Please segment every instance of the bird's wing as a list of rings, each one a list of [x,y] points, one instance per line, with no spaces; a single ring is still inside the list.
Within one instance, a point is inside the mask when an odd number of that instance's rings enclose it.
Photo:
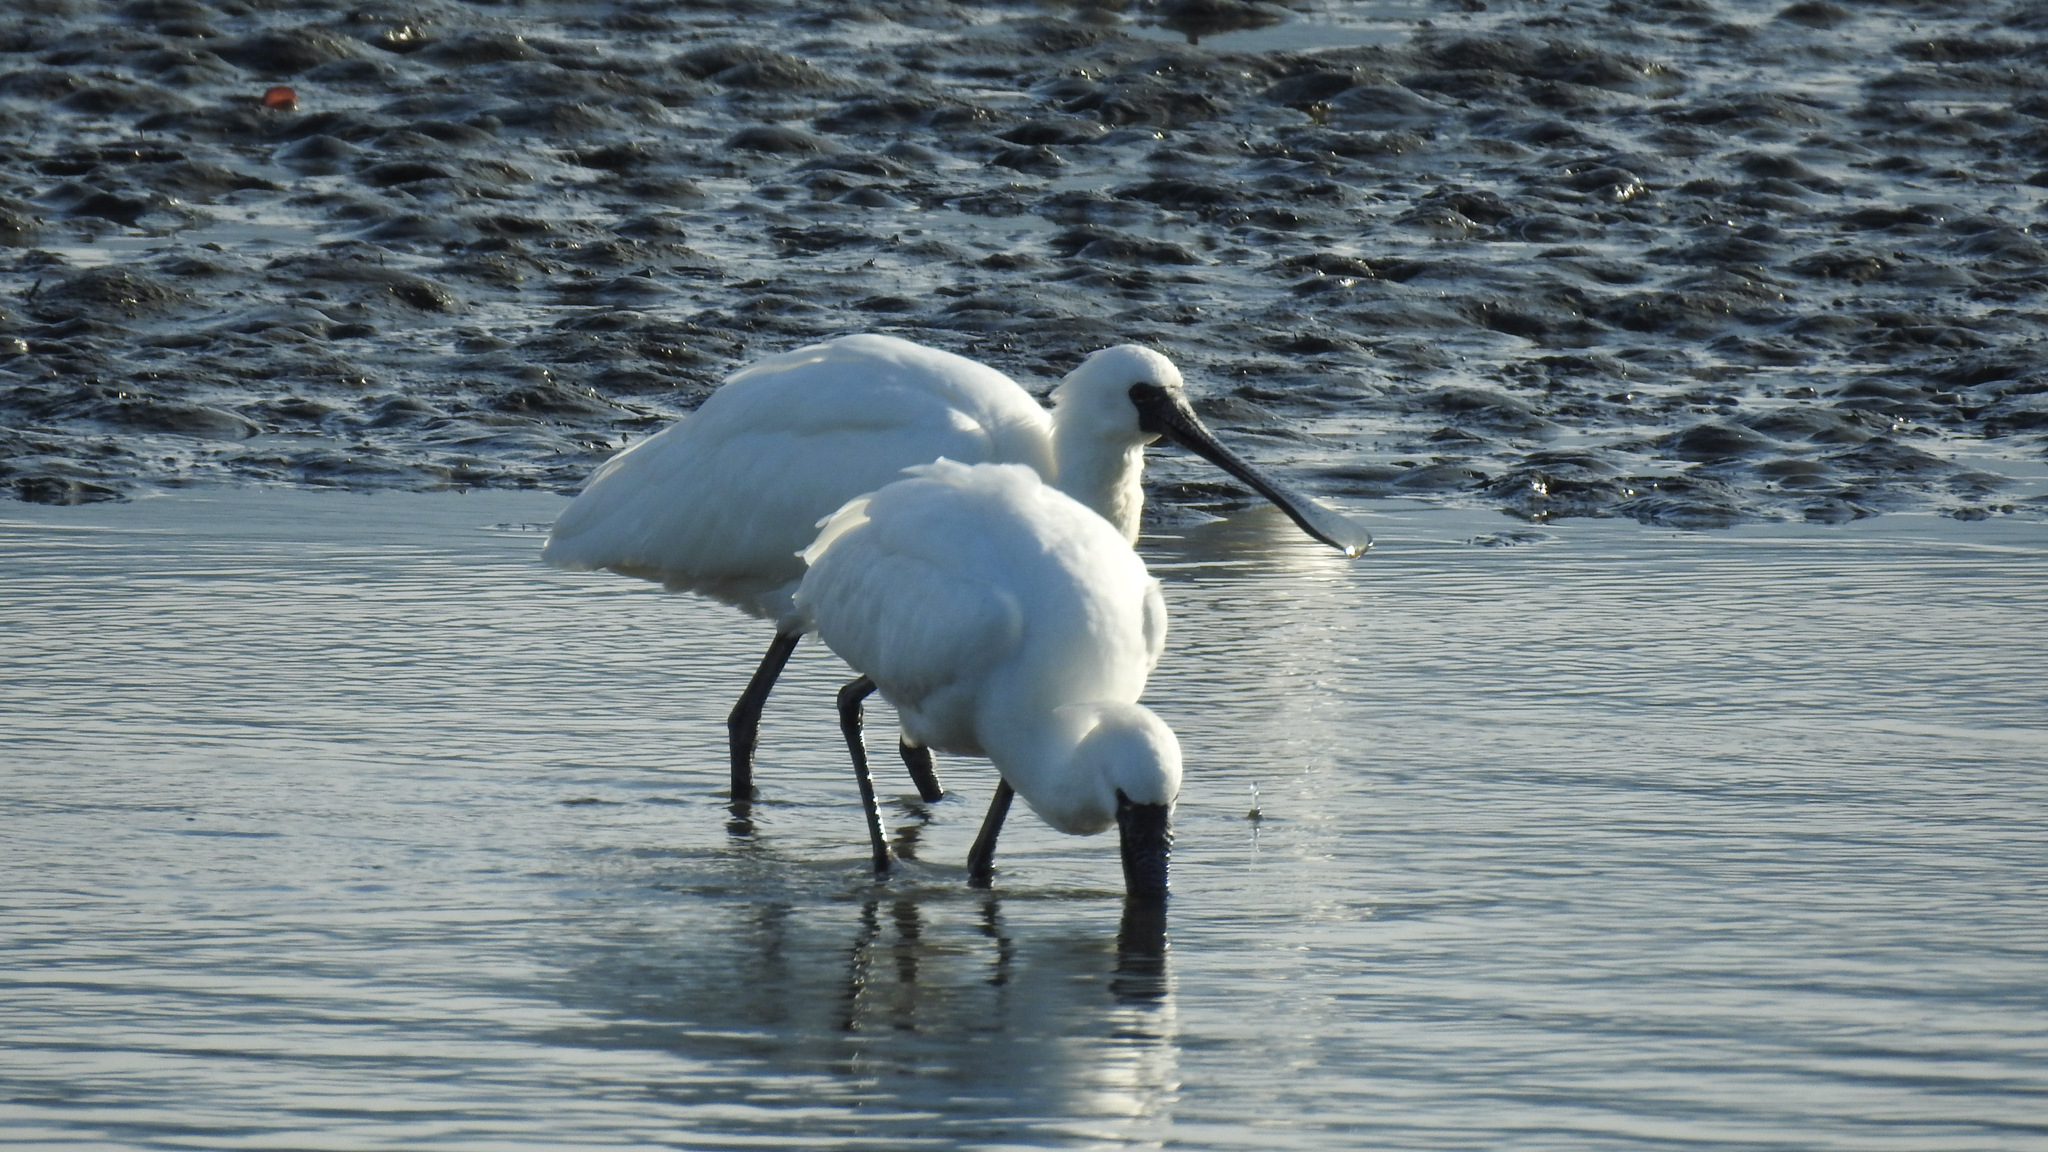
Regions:
[[[1167,629],[1167,613],[1159,580],[1149,578],[1144,598],[1142,631],[1147,654],[1145,668],[1148,676],[1155,668],[1163,652]]]
[[[856,670],[872,677],[892,702],[908,712],[943,706],[952,688],[969,697],[982,676],[1009,658],[1023,638],[1023,611],[1015,595],[991,567],[989,550],[978,548],[973,510],[937,501],[916,502],[905,497],[930,496],[907,485],[895,485],[873,498],[853,502],[831,519],[808,554],[812,563],[796,599],[827,644]],[[875,499],[889,500],[874,522],[867,517]]]
[[[805,347],[757,362],[735,374],[699,411],[721,421],[724,436],[748,430],[803,436],[845,431],[879,432],[912,428],[938,428],[980,440],[979,449],[928,454],[912,463],[927,463],[941,455],[960,461],[1023,463],[1046,475],[1050,468],[1051,415],[1010,378],[976,361],[892,337],[863,334]]]
[[[761,615],[776,616],[787,610],[781,591],[803,576],[796,553],[813,539],[818,522],[846,501],[897,480],[902,469],[944,456],[973,462],[1047,454],[1049,420],[1020,389],[996,372],[957,357],[949,359],[993,378],[1002,388],[954,364],[924,365],[917,357],[947,355],[887,337],[854,337],[769,358],[738,373],[693,415],[610,461],[557,522],[543,558],[570,568],[606,568],[709,594]],[[962,392],[981,397],[974,405],[960,402]],[[910,357],[908,366],[880,353]]]

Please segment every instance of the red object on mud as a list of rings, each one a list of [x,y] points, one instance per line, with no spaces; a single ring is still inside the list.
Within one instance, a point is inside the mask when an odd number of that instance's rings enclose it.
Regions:
[[[297,97],[293,88],[286,86],[275,86],[268,89],[263,95],[263,103],[266,108],[281,111],[291,111],[297,109]]]

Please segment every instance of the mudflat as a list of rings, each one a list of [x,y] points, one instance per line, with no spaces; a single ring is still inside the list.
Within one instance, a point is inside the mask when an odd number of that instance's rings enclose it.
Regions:
[[[1183,365],[1208,419],[1314,491],[1503,509],[1532,520],[1611,515],[1684,528],[1928,509],[1966,519],[2042,516],[2048,393],[2042,348],[2048,189],[2048,21],[2037,5],[1670,0],[1552,3],[554,3],[17,0],[0,44],[0,493],[61,504],[216,480],[342,487],[574,487],[609,453],[685,413],[735,365],[829,334],[885,329],[989,361],[1041,391],[1091,349],[1128,340],[1157,346]],[[1152,496],[1165,509],[1229,511],[1244,493],[1167,467]]]

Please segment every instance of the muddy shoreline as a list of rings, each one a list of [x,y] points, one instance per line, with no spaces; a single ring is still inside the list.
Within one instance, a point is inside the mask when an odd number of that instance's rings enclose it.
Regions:
[[[1125,340],[1156,345],[1181,363],[1206,415],[1251,454],[1334,498],[1418,497],[1527,517],[1620,516],[1683,528],[1791,518],[1835,522],[1900,509],[2048,519],[2048,246],[2048,9],[2038,4],[1832,3],[1148,4],[245,3],[241,0],[27,0],[0,49],[0,494],[62,504],[198,483],[572,489],[617,447],[684,414],[738,363],[820,337],[881,329],[987,360],[1041,392],[1090,349]],[[1184,514],[1233,506],[1242,494],[1168,458],[1153,495]],[[295,108],[263,105],[275,85],[293,89]]]

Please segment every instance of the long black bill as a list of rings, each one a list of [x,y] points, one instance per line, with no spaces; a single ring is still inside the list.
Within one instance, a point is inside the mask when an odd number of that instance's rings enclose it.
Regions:
[[[1167,897],[1169,860],[1172,837],[1170,826],[1170,807],[1164,804],[1136,804],[1119,791],[1116,817],[1120,832],[1122,858],[1128,898],[1132,900],[1161,901]]]
[[[1205,458],[1254,489],[1280,509],[1310,536],[1340,550],[1348,557],[1357,557],[1372,546],[1371,534],[1351,519],[1310,499],[1286,490],[1219,442],[1195,414],[1181,393],[1150,382],[1133,385],[1130,395],[1139,412],[1141,429],[1161,436]]]

